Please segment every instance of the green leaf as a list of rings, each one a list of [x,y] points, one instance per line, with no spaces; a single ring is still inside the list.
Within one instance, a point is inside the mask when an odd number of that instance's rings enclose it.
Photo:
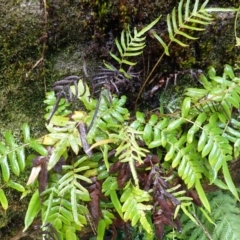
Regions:
[[[38,190],[36,190],[32,196],[30,201],[28,207],[25,217],[24,224],[25,222],[25,228],[24,226],[23,232],[25,232],[32,223],[34,219],[37,215],[40,210],[41,206],[40,205],[40,198]]]
[[[188,116],[191,106],[191,99],[190,97],[186,97],[183,102],[181,112],[182,117],[185,118]]]
[[[56,230],[61,230],[62,228],[62,224],[63,226],[61,219],[58,218],[54,220],[56,221],[53,222],[53,226],[54,226]]]
[[[8,206],[8,201],[4,192],[1,188],[0,190],[0,202],[4,210],[7,210]]]
[[[145,117],[144,113],[137,111],[136,114],[136,119],[141,123],[145,123]]]
[[[143,132],[143,139],[147,145],[148,144],[151,142],[153,134],[153,129],[152,125],[150,125],[149,123],[145,125]]]
[[[77,141],[75,136],[73,134],[69,134],[69,143],[73,151],[76,155],[78,155],[79,149],[79,145]],[[78,135],[77,137],[79,137]]]
[[[117,194],[115,190],[112,190],[110,193],[111,200],[116,210],[121,218],[123,219],[122,207],[118,198]]]
[[[46,224],[47,219],[51,210],[52,206],[53,199],[54,193],[53,188],[49,196],[47,201],[48,201],[47,205],[47,209],[44,214],[45,214],[44,218],[43,219],[43,224]]]
[[[105,221],[103,220],[105,219],[101,219],[98,223],[97,232],[97,240],[104,240],[106,225]]]
[[[116,37],[115,41],[116,45],[121,56],[123,56],[123,51],[120,44],[119,43],[118,39]]]
[[[69,139],[65,138],[61,140],[55,145],[55,146],[54,150],[51,156],[50,157],[48,164],[48,171],[52,169],[56,164],[59,160],[60,158],[64,153],[66,151],[69,144],[68,140]]]
[[[199,196],[200,199],[203,205],[208,211],[209,212],[211,212],[211,208],[209,202],[207,198],[204,190],[203,189],[199,179],[197,179],[195,183],[195,187]]]
[[[20,192],[24,192],[25,190],[25,189],[21,184],[11,181],[10,180],[7,184],[7,186],[16,190]]]
[[[66,233],[65,237],[66,235],[66,240],[77,240],[78,239],[75,233],[75,228],[73,227],[67,227]]]
[[[42,156],[47,156],[48,154],[48,152],[46,148],[36,141],[35,140],[31,140],[29,144],[30,147]]]
[[[153,36],[157,39],[164,49],[164,53],[168,56],[170,56],[169,51],[169,49],[166,43],[164,42],[160,36],[159,37],[155,31],[153,31]]]
[[[8,182],[10,177],[10,171],[7,159],[7,156],[2,156],[4,157],[0,157],[0,163],[1,167],[2,175],[4,182]]]
[[[77,202],[76,193],[76,189],[77,188],[73,187],[71,189],[71,198],[72,210],[73,218],[75,223],[80,224],[78,217]]]
[[[14,148],[15,146],[15,141],[13,135],[12,136],[11,132],[7,131],[6,133],[5,131],[5,139],[7,143],[10,147],[10,148]]]
[[[119,58],[114,54],[110,52],[109,53],[113,59],[114,58],[120,65],[121,63],[121,59]]]
[[[24,171],[25,167],[25,152],[23,147],[18,149],[17,148],[17,152],[16,150],[18,164],[21,172]]]
[[[153,21],[148,25],[142,29],[142,30],[138,32],[138,36],[141,36],[145,33],[151,29],[152,29],[153,26],[157,23],[158,23],[158,22],[160,19],[162,15],[161,15]]]
[[[28,143],[30,140],[30,128],[28,124],[26,123],[24,123],[22,127],[22,129],[23,135],[24,143]]]
[[[202,133],[198,142],[198,152],[201,152],[205,146],[207,139],[208,141],[208,136],[207,132],[209,128],[208,124],[207,126],[206,124],[203,128],[203,129]]]
[[[212,148],[214,145],[214,141],[212,137],[210,137],[208,141],[204,147],[202,151],[202,157],[204,157],[209,154],[212,149]]]
[[[237,190],[232,180],[231,174],[230,174],[227,163],[226,162],[225,160],[222,165],[223,173],[225,181],[229,189],[236,198],[237,199],[239,200],[239,198]]]
[[[20,170],[16,156],[16,153],[14,152],[10,152],[8,155],[9,160],[12,172],[17,176],[19,176],[20,172]]]
[[[178,119],[173,121],[169,123],[168,127],[167,128],[168,133],[169,132],[174,130],[175,129],[179,128],[185,121],[185,119],[184,118],[180,118]]]
[[[147,233],[152,234],[153,234],[153,231],[152,226],[149,222],[145,215],[141,215],[140,220],[140,222],[142,226],[146,231]]]

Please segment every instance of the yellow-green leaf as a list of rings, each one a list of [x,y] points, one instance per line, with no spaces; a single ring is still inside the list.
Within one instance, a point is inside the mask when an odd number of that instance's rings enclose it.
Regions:
[[[38,190],[36,190],[32,196],[30,201],[28,207],[25,217],[24,224],[25,222],[25,228],[24,226],[23,232],[27,230],[30,225],[31,225],[34,219],[37,215],[40,210],[40,198]]]
[[[4,192],[1,188],[0,190],[0,202],[4,210],[6,210],[8,207],[8,201]]]
[[[208,211],[209,212],[211,212],[211,208],[209,202],[207,198],[204,190],[203,189],[199,179],[198,178],[195,182],[195,186],[200,199],[203,205]]]

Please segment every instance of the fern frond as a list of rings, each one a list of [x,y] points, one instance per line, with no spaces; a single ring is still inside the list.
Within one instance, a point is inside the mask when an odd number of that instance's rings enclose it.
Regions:
[[[25,149],[27,146],[32,148],[36,151],[41,153],[46,156],[47,152],[45,148],[40,144],[36,141],[30,139],[30,129],[28,125],[29,124],[24,123],[22,127],[22,131],[24,143],[17,143],[14,138],[12,133],[8,131],[6,131],[4,137],[4,141],[0,142],[0,166],[4,182],[9,182],[10,178],[10,174],[11,172],[17,176],[19,176],[19,174],[25,170],[25,164],[26,158],[25,153]]]
[[[188,40],[195,40],[198,38],[187,33],[186,30],[195,31],[201,31],[205,30],[206,26],[210,24],[213,20],[212,16],[206,11],[206,7],[208,0],[203,3],[201,7],[199,7],[199,0],[195,1],[192,11],[190,11],[190,0],[185,1],[181,0],[176,11],[175,7],[173,8],[172,13],[167,15],[167,23],[169,38],[171,42],[169,44],[166,44],[159,35],[155,32],[153,32],[153,36],[158,40],[164,49],[164,53],[169,56],[169,46],[172,41],[183,47],[187,47],[188,45],[177,38],[178,34]],[[201,27],[196,27],[196,25],[201,25]],[[185,4],[185,9],[184,7]]]
[[[62,195],[58,189],[53,187],[44,192],[44,196],[46,199],[43,204],[43,210],[42,208],[43,216],[43,223],[51,223],[57,231],[66,236],[66,229],[72,226],[77,230],[81,230],[82,227],[87,224],[86,216],[88,212],[87,208],[83,205],[76,203],[72,201],[72,196],[69,194]],[[74,187],[71,191],[75,191]]]
[[[124,127],[126,128],[123,128],[119,134],[120,135],[113,135],[118,139],[119,139],[120,143],[116,150],[115,156],[118,156],[119,160],[124,163],[125,162],[129,163],[129,164],[134,181],[137,187],[139,181],[137,175],[135,164],[138,163],[140,164],[144,162],[141,159],[145,157],[148,150],[139,146],[137,142],[136,137],[139,133],[141,136],[141,132],[139,132],[129,127]]]
[[[115,96],[110,100],[109,101],[110,97],[108,91],[103,91],[99,100],[98,106],[95,110],[91,112],[90,116],[86,119],[86,122],[89,126],[88,138],[90,139],[94,139],[98,136],[105,136],[105,138],[109,138],[107,134],[108,130],[115,132],[119,131],[118,126],[122,124],[124,121],[129,119],[129,113],[127,109],[122,106],[126,103],[126,98],[127,97],[123,96],[119,99]]]
[[[42,195],[44,199],[43,206],[44,204],[43,213],[43,223],[51,223],[56,229],[62,233],[67,234],[66,229],[74,226],[74,233],[76,229],[79,230],[87,223],[86,215],[89,214],[87,208],[83,203],[91,200],[88,190],[80,183],[82,182],[93,183],[90,179],[84,176],[84,172],[91,167],[81,164],[89,158],[85,156],[76,161],[73,165],[63,165],[63,176],[59,179],[51,182],[51,187],[44,191]]]
[[[229,194],[219,191],[212,193],[208,194],[209,201],[212,209],[211,217],[215,225],[210,223],[201,211],[198,209],[194,210],[196,211],[195,215],[198,219],[198,222],[202,225],[196,225],[191,221],[185,219],[185,217],[182,218],[183,222],[183,227],[182,234],[180,235],[183,239],[187,239],[191,240],[200,239],[206,240],[210,238],[205,234],[208,233],[212,239],[217,239],[222,240],[227,239],[232,240],[236,240],[240,238],[239,228],[240,224],[239,216],[240,212],[239,208],[237,205],[237,200],[229,195]]]
[[[110,51],[110,55],[120,64],[120,72],[124,73],[125,76],[129,78],[130,77],[127,73],[123,68],[122,65],[125,64],[129,66],[133,66],[137,64],[137,62],[133,62],[126,59],[129,57],[132,57],[140,55],[145,46],[145,38],[147,38],[143,35],[148,31],[160,20],[161,16],[160,16],[148,25],[138,32],[136,28],[134,28],[133,35],[132,35],[129,27],[129,25],[127,30],[122,30],[120,41],[116,38],[115,41],[120,57],[117,56],[111,52]]]
[[[123,202],[122,210],[124,213],[124,218],[122,218],[126,221],[130,220],[131,221],[131,225],[134,226],[139,222],[140,222],[142,226],[148,233],[152,233],[152,229],[151,225],[146,217],[146,211],[148,211],[152,209],[152,205],[147,205],[142,202],[147,202],[151,200],[151,196],[145,191],[142,190],[137,187],[135,187],[130,183],[131,184],[127,184],[126,188],[125,188],[120,200],[122,202]]]

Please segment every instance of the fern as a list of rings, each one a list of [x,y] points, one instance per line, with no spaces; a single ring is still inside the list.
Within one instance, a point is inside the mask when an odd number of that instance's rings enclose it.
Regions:
[[[134,28],[134,32],[132,37],[132,35],[129,26],[127,30],[123,30],[121,34],[120,43],[118,39],[115,39],[115,41],[120,57],[117,56],[111,52],[110,53],[110,54],[120,65],[119,71],[123,73],[125,77],[130,78],[130,76],[124,69],[122,65],[124,64],[129,66],[133,66],[137,64],[137,62],[134,62],[127,60],[127,58],[137,56],[142,54],[142,51],[146,45],[145,42],[146,37],[143,35],[148,31],[160,20],[161,16],[160,16],[148,25],[138,32],[136,28]],[[105,64],[106,68],[112,69],[112,68],[109,64]]]
[[[129,111],[124,107],[126,96],[117,97],[102,89],[98,100],[93,98],[85,81],[77,76],[70,76],[54,84],[55,95],[52,91],[46,96],[47,111],[51,111],[46,126],[49,133],[38,139],[31,139],[28,124],[23,126],[24,144],[16,144],[11,133],[5,132],[5,141],[0,143],[0,164],[5,185],[0,189],[0,202],[5,210],[9,206],[3,189],[6,185],[26,194],[30,192],[21,185],[11,180],[10,172],[17,176],[25,169],[24,148],[28,146],[40,154],[33,159],[32,171],[27,183],[34,191],[31,198],[25,218],[25,232],[32,223],[34,218],[41,212],[43,232],[48,232],[53,227],[59,235],[60,239],[76,239],[78,232],[89,223],[100,240],[104,238],[105,230],[112,224],[117,227],[117,222],[131,222],[131,225],[145,230],[144,234],[149,240],[154,237],[153,228],[158,239],[162,238],[165,226],[168,225],[180,231],[181,226],[178,217],[182,212],[195,223],[199,224],[208,237],[213,225],[202,224],[198,217],[202,215],[212,223],[212,218],[219,227],[214,233],[218,237],[238,238],[234,225],[224,228],[231,217],[224,213],[226,220],[218,221],[220,211],[215,210],[213,203],[219,204],[218,197],[208,198],[203,187],[203,182],[214,184],[223,189],[230,190],[237,200],[239,195],[229,174],[228,163],[234,157],[239,157],[239,130],[240,122],[235,110],[240,107],[240,79],[235,76],[230,66],[226,65],[222,76],[217,76],[214,69],[210,68],[207,76],[201,75],[200,80],[204,88],[187,88],[184,98],[169,104],[176,105],[175,110],[171,109],[171,114],[155,113],[148,115],[137,111],[135,119],[131,122]],[[188,46],[180,37],[189,40],[198,39],[191,33],[204,30],[214,18],[208,13],[211,9],[206,9],[207,0],[199,7],[198,0],[190,11],[190,0],[181,0],[178,6],[167,17],[169,43],[164,42],[153,30],[153,34],[165,50],[142,86],[139,95],[164,54],[169,55],[169,47],[172,41],[183,47]],[[129,70],[137,63],[128,59],[142,54],[146,43],[145,33],[159,21],[160,17],[139,31],[135,28],[132,34],[129,27],[121,33],[120,40],[115,40],[119,55],[109,53],[119,65],[119,71],[110,64],[104,63],[107,68],[93,79],[108,79],[115,89],[128,82],[131,77],[136,76]],[[69,112],[67,100],[71,100],[74,94],[83,105],[82,111]],[[199,214],[194,208],[193,203],[204,206]],[[35,190],[35,181],[38,177],[39,190]],[[231,212],[239,216],[238,211],[231,206]],[[196,240],[199,236],[199,232],[192,232]],[[193,229],[195,225],[188,224],[186,229]],[[221,170],[223,175],[222,181],[218,178]],[[225,201],[236,205],[228,199],[223,197]],[[210,213],[212,210],[212,215],[208,215],[204,208]],[[232,219],[238,222],[231,214]]]
[[[157,40],[163,48],[164,50],[163,54],[160,56],[158,60],[152,68],[150,72],[144,81],[138,94],[136,101],[137,102],[141,95],[145,87],[151,78],[153,73],[156,69],[165,54],[169,56],[170,52],[169,47],[173,42],[177,43],[180,47],[187,47],[188,45],[180,39],[180,37],[191,41],[199,39],[192,34],[195,32],[200,32],[206,29],[207,26],[212,23],[214,19],[209,12],[216,11],[237,11],[237,9],[212,8],[206,8],[209,0],[207,0],[199,7],[199,0],[194,1],[194,5],[192,10],[190,10],[190,6],[191,0],[181,0],[178,5],[178,8],[173,8],[172,13],[167,15],[167,29],[169,37],[169,42],[165,42],[159,35],[155,30],[152,30],[152,36],[157,39]]]
[[[26,159],[25,148],[31,148],[42,155],[46,156],[48,153],[46,149],[36,140],[30,138],[30,129],[27,124],[23,124],[22,128],[22,132],[24,143],[16,142],[12,133],[6,130],[4,137],[4,141],[0,142],[0,159],[1,177],[4,183],[2,188],[0,190],[0,202],[5,210],[8,208],[8,202],[3,188],[9,187],[18,191],[22,193],[22,197],[26,196],[28,192],[23,185],[19,183],[12,180],[14,176],[11,176],[11,172],[13,175],[18,176],[25,171],[26,163]]]
[[[145,157],[148,150],[140,147],[137,142],[135,135],[140,133],[135,131],[135,130],[128,127],[125,127],[119,134],[119,136],[113,135],[116,138],[120,140],[120,141],[119,145],[116,150],[115,156],[118,156],[120,161],[123,163],[127,162],[129,164],[134,181],[137,187],[139,185],[138,180],[137,174],[135,166],[136,163],[140,164],[144,162],[142,162],[142,158]]]
[[[202,6],[199,9],[199,1],[195,1],[192,11],[190,11],[190,0],[186,0],[185,6],[184,17],[183,14],[183,6],[184,0],[181,0],[178,6],[178,11],[176,14],[176,8],[173,9],[172,14],[173,15],[168,14],[167,19],[167,23],[169,36],[170,40],[175,42],[181,46],[184,47],[189,46],[184,43],[176,38],[177,35],[180,35],[188,39],[192,40],[196,40],[197,38],[190,35],[182,31],[183,30],[201,31],[205,30],[206,26],[210,24],[213,19],[211,15],[207,12],[205,8],[208,2],[208,0],[204,2]],[[194,26],[194,24],[203,25],[203,27],[198,27]],[[177,20],[178,17],[178,22]]]
[[[43,209],[43,226],[45,222],[46,223],[51,222],[57,231],[62,233],[64,228],[67,236],[67,230],[72,231],[70,226],[74,226],[72,234],[74,234],[75,230],[80,230],[83,226],[87,224],[86,215],[89,214],[86,206],[82,205],[76,200],[79,199],[86,202],[90,201],[89,192],[77,181],[80,180],[91,183],[91,180],[79,173],[89,169],[89,166],[78,166],[88,158],[84,157],[78,160],[71,166],[63,166],[63,169],[66,171],[63,175],[58,182],[55,182],[54,186],[45,191],[43,195],[45,198],[44,205],[47,207]]]
[[[88,124],[89,128],[88,139],[92,139],[101,135],[107,137],[107,129],[111,130],[112,131],[119,131],[119,126],[125,121],[129,119],[129,113],[127,109],[123,107],[126,101],[126,96],[122,96],[119,100],[115,95],[111,100],[109,94],[107,91],[103,91],[99,100],[98,106],[95,110],[91,112],[89,116],[86,120],[87,125]]]
[[[240,211],[237,205],[237,201],[227,194],[220,191],[214,193],[208,194],[211,206],[212,211],[211,218],[213,220],[214,224],[208,221],[207,219],[201,211],[197,209],[194,215],[198,217],[197,218],[199,225],[195,225],[193,222],[187,221],[185,217],[183,230],[180,236],[184,239],[200,239],[204,240],[209,239],[220,239],[218,240],[227,239],[232,240],[239,239],[240,235],[238,230],[240,225],[239,217]]]
[[[124,203],[122,207],[122,210],[124,213],[123,219],[126,221],[131,220],[132,227],[133,225],[134,227],[139,220],[141,224],[144,229],[150,234],[152,234],[152,230],[151,225],[148,221],[146,217],[146,213],[144,212],[151,210],[152,206],[151,205],[147,205],[141,202],[146,202],[150,200],[151,196],[146,192],[135,187],[130,183],[128,184],[127,184],[125,189],[121,197],[121,202],[125,202]]]

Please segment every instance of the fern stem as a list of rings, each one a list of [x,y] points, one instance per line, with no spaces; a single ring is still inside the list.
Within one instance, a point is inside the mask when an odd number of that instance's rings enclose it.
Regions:
[[[135,112],[136,110],[137,103],[145,87],[149,81],[149,80],[156,68],[158,66],[162,59],[165,54],[165,52],[163,52],[161,56],[160,56],[158,60],[155,64],[151,71],[147,77],[144,81],[137,96],[137,100],[136,98],[134,105],[135,103]],[[168,48],[171,45],[172,41],[171,40],[167,46]]]
[[[206,236],[209,240],[213,240],[212,236],[210,234],[206,228],[199,219],[194,212],[193,215],[197,222],[200,227],[200,229],[201,227]]]

